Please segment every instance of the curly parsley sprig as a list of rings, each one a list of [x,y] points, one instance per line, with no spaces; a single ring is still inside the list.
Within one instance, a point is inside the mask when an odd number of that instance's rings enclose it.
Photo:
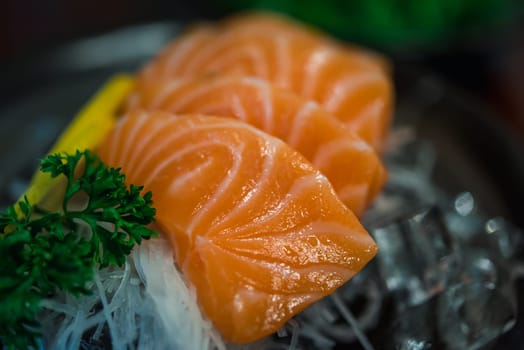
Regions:
[[[128,187],[125,183],[125,176],[117,169],[108,167],[89,151],[77,152],[73,155],[55,154],[41,160],[41,171],[48,173],[54,178],[64,176],[67,181],[61,209],[55,212],[42,212],[25,198],[17,204],[19,212],[12,205],[0,217],[0,321],[0,342],[12,350],[37,346],[37,340],[40,335],[39,325],[36,319],[42,299],[51,297],[59,291],[65,291],[77,296],[90,293],[85,284],[93,279],[93,269],[111,265],[122,266],[135,245],[140,244],[143,239],[148,239],[157,234],[145,226],[154,221],[155,210],[152,206],[152,192],[141,195],[142,187],[133,185]],[[74,200],[80,195],[85,195],[87,204],[75,209]]]

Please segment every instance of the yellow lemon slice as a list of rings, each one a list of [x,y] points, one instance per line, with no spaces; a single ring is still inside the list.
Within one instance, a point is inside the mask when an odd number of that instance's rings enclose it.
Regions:
[[[78,150],[93,149],[97,144],[103,140],[107,133],[111,130],[117,119],[117,112],[123,100],[133,86],[133,80],[131,76],[123,75],[117,75],[110,79],[80,111],[54,144],[49,153],[57,153],[61,152],[72,153]],[[52,178],[48,174],[37,171],[34,175],[25,194],[31,204],[41,203],[44,199],[60,181]]]

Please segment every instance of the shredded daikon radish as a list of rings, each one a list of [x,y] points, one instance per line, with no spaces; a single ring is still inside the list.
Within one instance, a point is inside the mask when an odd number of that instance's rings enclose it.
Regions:
[[[225,345],[209,323],[204,320],[198,308],[194,292],[188,288],[181,275],[176,268],[170,246],[164,239],[155,239],[145,242],[133,252],[123,268],[104,269],[95,271],[94,281],[88,286],[92,291],[91,295],[76,297],[64,294],[43,302],[44,311],[40,318],[44,332],[43,341],[45,349],[69,350],[74,349],[171,349],[196,350],[225,349]]]
[[[156,305],[158,317],[162,320],[166,330],[171,335],[170,339],[173,343],[170,349],[208,349],[212,348],[225,349],[225,345],[210,323],[203,318],[198,307],[194,290],[188,288],[181,274],[176,268],[172,251],[169,244],[164,239],[154,239],[140,246],[134,253],[137,269],[144,280],[146,293],[150,296]]]

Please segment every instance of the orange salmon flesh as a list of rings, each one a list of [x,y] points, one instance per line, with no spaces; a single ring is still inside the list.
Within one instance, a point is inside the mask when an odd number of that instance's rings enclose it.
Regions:
[[[279,139],[236,119],[197,115],[175,115],[171,113],[134,111],[123,117],[96,151],[107,165],[122,168],[129,183],[144,184],[146,191],[152,190],[154,205],[157,210],[157,222],[172,244],[179,268],[196,291],[198,302],[203,312],[227,341],[242,343],[254,341],[276,331],[295,314],[332,292],[350,279],[376,254],[377,247],[354,214],[341,202],[329,181],[306,158]]]
[[[393,101],[393,88],[387,61],[378,54],[356,47],[337,42],[320,33],[280,17],[267,14],[253,14],[231,18],[216,25],[206,24],[196,25],[176,39],[140,72],[136,89],[140,93],[148,90],[151,84],[163,79],[222,74],[258,77],[269,81],[282,88],[288,89],[310,100],[315,101],[357,133],[376,150],[381,152],[390,126]]]
[[[379,192],[386,179],[386,172],[380,159],[372,148],[354,132],[316,103],[287,90],[279,88],[260,78],[242,77],[213,76],[189,79],[165,79],[151,85],[147,91],[131,96],[128,102],[128,109],[162,110],[177,113],[202,113],[236,118],[281,139],[302,154],[330,180],[340,198],[357,216],[361,216],[370,203]]]

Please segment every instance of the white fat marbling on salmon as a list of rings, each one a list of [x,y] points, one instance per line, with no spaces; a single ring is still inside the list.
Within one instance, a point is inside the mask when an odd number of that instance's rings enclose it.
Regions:
[[[267,76],[269,73],[269,69],[268,60],[263,50],[258,45],[250,44],[230,51],[213,59],[208,66],[208,70],[212,72],[222,72],[223,67],[227,67],[228,73],[237,74],[253,74],[257,76]],[[247,66],[243,66],[242,63],[247,63]],[[237,62],[236,64],[232,64],[231,62]]]
[[[358,133],[368,133],[367,139],[370,144],[377,145],[382,145],[388,125],[384,125],[381,121],[384,108],[384,101],[376,100],[365,108],[365,109],[360,112],[351,124],[350,127]]]
[[[261,250],[243,250],[234,244],[236,242],[211,240],[206,244],[212,244],[214,248],[228,255],[234,256],[241,264],[254,265],[261,269],[266,273],[268,272],[277,279],[282,279],[278,286],[261,283],[255,278],[244,278],[245,285],[270,293],[275,292],[287,293],[291,292],[295,293],[317,291],[316,281],[325,284],[325,280],[335,278],[340,284],[340,279],[346,280],[355,274],[355,271],[347,266],[352,262],[350,257],[348,257],[349,264],[341,264],[335,265],[328,260],[315,260],[316,255],[312,250],[311,255],[301,255],[302,261],[284,262],[279,259],[275,260],[262,254],[255,254],[261,252]],[[325,255],[329,259],[329,253]],[[287,277],[287,280],[281,277]]]
[[[157,109],[164,104],[166,100],[170,97],[172,93],[176,91],[180,86],[184,84],[184,80],[180,79],[171,79],[167,83],[163,85],[161,90],[156,92],[154,97],[148,105],[153,109]]]
[[[181,35],[178,40],[174,41],[163,50],[154,60],[156,64],[146,66],[140,73],[140,84],[154,82],[159,77],[165,77],[179,75],[182,69],[194,52],[207,45],[214,36],[214,32],[209,28],[200,27],[196,30]]]
[[[133,145],[133,141],[136,139],[139,134],[141,130],[143,125],[147,123],[147,118],[146,114],[142,111],[139,118],[139,122],[134,125],[129,133],[129,138],[126,139],[124,143],[123,149],[126,150],[131,149]],[[121,160],[123,164],[127,164],[129,163],[129,159],[133,152],[125,152],[125,156],[121,158]]]
[[[186,186],[191,184],[192,181],[200,175],[209,169],[213,163],[211,159],[206,159],[205,161],[199,164],[193,169],[189,170],[184,174],[182,174],[175,179],[173,181],[167,190],[168,193],[175,193]]]
[[[211,140],[207,141],[194,144],[191,144],[186,147],[182,149],[173,149],[173,153],[154,166],[156,167],[152,169],[149,175],[144,182],[144,186],[148,186],[167,168],[175,162],[183,157],[187,155],[193,154],[198,151],[202,150],[206,148],[216,147],[216,142]],[[202,164],[206,163],[210,161],[209,159],[203,159]],[[163,151],[159,147],[158,151]]]
[[[191,57],[196,48],[200,48],[204,45],[208,43],[213,36],[211,30],[205,28],[193,32],[184,37],[186,39],[175,42],[179,45],[167,49],[169,50],[169,57],[161,73],[163,76],[168,76],[178,71],[181,66]]]
[[[258,44],[243,44],[239,46],[233,33],[226,33],[223,35],[217,36],[206,46],[200,49],[197,54],[190,58],[189,62],[181,75],[186,76],[202,73],[209,73],[215,70],[221,70],[222,67],[234,68],[235,65],[231,62],[241,62],[246,59],[254,69],[256,69],[257,74],[268,74],[267,59]]]
[[[376,247],[356,218],[340,201],[327,179],[300,155],[278,139],[244,123],[232,119],[198,115],[176,115],[152,111],[147,126],[136,111],[123,118],[109,137],[118,135],[119,139],[114,145],[121,148],[116,154],[115,163],[128,158],[142,133],[152,132],[151,126],[157,124],[163,127],[154,129],[156,143],[149,143],[141,150],[143,156],[138,167],[129,173],[129,181],[144,185],[144,190],[152,190],[159,225],[168,237],[184,275],[195,287],[199,303],[206,315],[223,334],[234,340],[234,334],[244,323],[232,324],[233,318],[249,321],[253,328],[261,328],[264,335],[275,331],[296,312],[343,284],[375,254]],[[106,147],[112,143],[108,140],[101,148],[101,159],[105,161],[109,151]],[[224,322],[224,313],[233,315]],[[128,171],[126,164],[122,164],[124,173]]]
[[[354,181],[350,174],[356,169],[348,166],[347,157],[359,160],[359,164],[371,175],[381,169],[380,161],[372,148],[341,122],[315,102],[300,97],[289,91],[275,87],[263,79],[254,77],[218,76],[210,77],[178,79],[171,82],[164,82],[156,87],[159,92],[151,107],[145,99],[143,107],[184,113],[191,112],[218,114],[228,117],[234,117],[262,129],[262,130],[280,138],[303,154],[322,172],[332,179],[335,174],[342,172],[348,174],[346,181],[340,179],[336,181],[336,189]],[[345,204],[358,205],[352,210],[361,209],[368,200],[365,196],[359,203],[355,198]],[[334,136],[331,142],[321,134],[325,132]],[[318,129],[318,138],[314,133]]]
[[[365,142],[360,140],[336,139],[332,141],[324,144],[319,147],[313,159],[313,163],[318,167],[327,167],[336,154],[342,152],[346,152],[351,149],[360,151],[359,153],[373,152],[372,148]]]
[[[211,91],[216,90],[221,83],[213,81],[210,81],[206,84],[194,85],[193,89],[180,96],[180,93],[177,99],[170,99],[169,103],[165,102],[164,105],[166,110],[173,111],[185,110],[188,104],[192,103],[195,100],[200,98],[200,99]],[[191,81],[187,80],[180,83],[179,88],[183,89],[192,83]],[[177,92],[176,89],[171,89],[170,95]],[[213,102],[210,100],[205,101],[206,104]],[[171,96],[166,94],[166,99]]]
[[[334,237],[339,236],[345,239],[352,241],[357,249],[369,247],[374,244],[373,240],[368,235],[358,234],[354,234],[348,235],[348,227],[337,222],[321,221],[316,221],[300,227],[293,227],[277,232],[263,232],[270,237],[271,246],[291,244],[296,243],[303,240],[304,244],[313,246],[317,245],[319,246],[330,245],[322,240],[326,241],[326,237]],[[228,243],[224,244],[233,250],[242,250],[242,243],[249,243],[255,241],[260,240],[260,231],[256,230],[252,230],[250,234],[230,234],[222,236]],[[335,257],[324,256],[326,260],[335,259]],[[314,255],[311,259],[318,259],[320,255]],[[313,261],[305,262],[304,260],[304,264],[308,264]]]
[[[318,104],[312,101],[309,101],[303,105],[294,117],[293,123],[290,134],[287,138],[287,142],[290,146],[294,147],[298,144],[300,140],[303,135],[303,127],[307,125],[308,121],[308,116],[310,116],[312,112],[318,110],[319,106]]]
[[[222,233],[224,233],[231,237],[249,237],[257,234],[255,228],[276,219],[282,216],[283,211],[304,192],[310,189],[319,187],[319,183],[330,185],[325,176],[318,172],[305,176],[296,179],[284,197],[279,202],[267,203],[267,207],[263,213],[262,213],[250,222],[242,226],[232,227]]]
[[[238,175],[243,162],[243,156],[245,145],[241,144],[233,148],[229,145],[221,144],[222,147],[229,147],[233,161],[231,167],[228,169],[226,178],[224,178],[210,198],[200,210],[194,215],[187,228],[188,233],[193,237],[193,230],[200,222],[206,214],[206,212],[218,202],[223,197],[231,194],[227,192],[231,190],[233,181]]]
[[[354,118],[351,122],[351,128],[358,129],[364,125],[369,123],[376,124],[371,122],[376,118],[380,118],[381,111],[385,108],[384,101],[379,100],[375,100],[371,103]],[[376,123],[377,127],[381,127],[381,125]]]
[[[155,142],[156,138],[155,136],[158,131],[163,128],[165,123],[160,122],[162,121],[153,122],[150,130],[146,133],[142,133],[139,137],[137,136],[132,144],[133,150],[129,149],[125,149],[130,155],[126,164],[126,168],[134,171],[137,162],[141,162],[142,158],[145,156],[143,153],[152,142]]]
[[[181,136],[191,133],[191,130],[186,129],[182,129],[173,133],[159,141],[157,140],[154,146],[150,146],[152,147],[147,150],[152,154],[156,154],[168,147]],[[154,165],[149,163],[143,158],[135,169],[130,169],[136,176],[140,175],[143,171],[150,171],[149,166]],[[160,132],[163,130],[163,126],[170,124],[168,119],[157,119],[152,122],[160,124],[159,125],[158,131]]]
[[[216,54],[217,48],[220,48],[220,44],[224,41],[223,38],[220,39],[215,36],[209,43],[209,44],[203,47],[191,57],[189,58],[187,63],[179,73],[180,76],[188,76],[197,72],[202,67],[206,67],[213,59]]]
[[[256,179],[256,186],[252,187],[243,197],[241,201],[226,215],[218,222],[216,223],[215,228],[222,226],[222,227],[227,226],[230,220],[235,219],[237,216],[242,215],[242,212],[247,210],[247,208],[251,206],[253,202],[262,192],[273,185],[268,180],[273,171],[275,156],[281,144],[272,142],[266,142],[264,149],[264,161],[262,171]]]
[[[317,266],[291,266],[285,263],[268,261],[258,256],[247,255],[240,252],[231,251],[226,245],[216,246],[216,250],[222,250],[223,254],[234,255],[241,265],[250,265],[254,266],[263,273],[270,276],[269,283],[260,281],[255,278],[249,278],[249,276],[243,276],[243,285],[248,287],[239,290],[238,293],[244,294],[248,290],[250,295],[239,298],[238,304],[243,304],[252,302],[252,296],[256,296],[265,299],[270,298],[280,300],[276,304],[282,307],[287,307],[292,309],[309,300],[317,299],[322,296],[319,290],[326,286],[334,288],[350,278],[357,272],[350,268],[343,266],[325,263],[314,264]],[[279,313],[283,310],[277,308],[271,311]],[[223,271],[226,278],[228,271]]]
[[[305,65],[305,73],[303,78],[303,82],[300,93],[303,96],[310,97],[315,95],[316,88],[319,83],[318,78],[322,69],[326,66],[334,55],[334,51],[330,48],[324,47],[324,48],[313,51]]]
[[[234,94],[232,97],[232,110],[234,115],[243,121],[247,121],[248,119],[247,109],[244,106],[242,98],[238,94]]]
[[[148,151],[152,154],[156,154],[168,148],[168,149],[181,138],[194,132],[210,130],[222,127],[227,127],[228,125],[227,120],[212,126],[198,125],[189,128],[182,128],[170,134],[166,137],[149,148]],[[138,166],[138,167],[132,170],[134,174],[138,175],[145,170],[147,170],[147,165],[151,165],[146,161],[142,161]],[[158,129],[161,133],[163,126],[170,125],[170,119],[166,118],[152,120],[159,125]],[[180,155],[184,150],[177,149],[173,149],[174,154]],[[215,140],[209,141],[209,145],[214,145],[221,144]],[[198,149],[195,144],[189,144],[185,147],[191,147],[195,149]],[[223,143],[225,147],[230,148],[233,146]],[[232,153],[238,151],[233,149],[229,151]],[[173,118],[178,118],[178,116],[173,116]],[[158,133],[152,135],[158,136]],[[180,116],[180,118],[184,118],[184,116]]]
[[[361,107],[356,110],[351,107],[351,99],[361,103],[360,98],[373,100],[374,96],[388,105],[392,98],[391,88],[389,84],[390,78],[386,63],[380,56],[356,47],[341,45],[319,34],[313,35],[302,29],[294,29],[286,31],[263,29],[269,22],[258,28],[256,20],[253,28],[244,30],[234,25],[232,30],[227,27],[213,26],[202,27],[187,35],[183,35],[152,64],[147,66],[141,75],[148,78],[141,80],[140,88],[148,89],[147,81],[154,84],[155,79],[208,76],[222,74],[238,76],[256,76],[267,80],[282,88],[288,89],[308,99],[314,100],[342,121],[350,123],[360,111]],[[354,126],[354,129],[369,142],[373,139],[372,145],[376,150],[380,150],[385,131],[374,137]],[[389,112],[386,108],[379,111],[380,118],[374,119],[367,122],[377,124],[377,128],[382,128],[389,119]],[[130,97],[129,106],[134,105]]]
[[[272,133],[275,131],[273,107],[274,100],[271,92],[270,85],[263,80],[251,78],[251,79],[245,81],[250,85],[256,87],[258,95],[262,104],[263,113],[264,119],[263,126],[263,130],[267,132]]]
[[[137,108],[141,105],[141,96],[139,92],[138,91],[134,91],[129,94],[129,95],[126,102],[126,108],[130,110]]]
[[[109,151],[108,160],[110,163],[114,163],[117,157],[116,157],[120,148],[116,146],[118,146],[118,142],[120,142],[120,136],[123,128],[123,124],[125,123],[123,119],[121,119],[116,123],[116,127],[114,128],[115,132],[109,140],[109,148],[108,146]]]
[[[380,72],[372,71],[349,75],[335,83],[330,91],[329,95],[326,96],[325,100],[320,103],[329,111],[337,111],[340,105],[349,98],[362,87],[371,84],[379,83],[383,82],[384,77]]]

